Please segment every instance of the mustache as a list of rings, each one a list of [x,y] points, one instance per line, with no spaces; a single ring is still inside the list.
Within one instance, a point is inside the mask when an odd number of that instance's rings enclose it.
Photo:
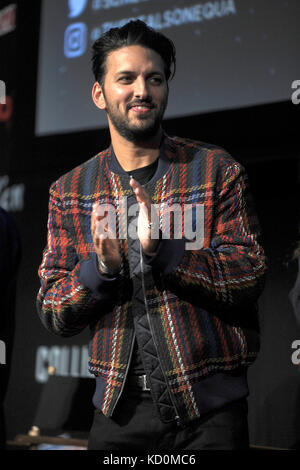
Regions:
[[[144,106],[149,108],[153,108],[155,107],[151,100],[143,99],[145,100],[136,100],[132,102],[127,105],[127,110],[128,110],[133,107],[138,106]]]

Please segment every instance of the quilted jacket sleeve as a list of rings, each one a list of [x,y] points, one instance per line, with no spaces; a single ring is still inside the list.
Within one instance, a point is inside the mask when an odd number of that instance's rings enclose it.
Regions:
[[[116,278],[109,279],[101,277],[93,261],[91,253],[86,253],[80,261],[77,250],[67,224],[63,204],[53,184],[50,190],[48,225],[48,238],[42,261],[38,273],[40,278],[41,286],[37,298],[37,309],[43,325],[52,333],[62,336],[70,336],[80,333],[86,326],[94,321],[109,308],[116,282]],[[89,287],[81,282],[82,271],[86,272],[90,270],[90,275],[94,280],[94,285]]]
[[[155,256],[151,259],[146,260],[154,269],[161,273],[164,284],[169,290],[185,295],[190,299],[207,305],[231,308],[255,302],[263,289],[266,267],[264,251],[259,242],[259,228],[247,182],[247,178],[242,166],[234,161],[231,165],[227,165],[226,171],[220,172],[213,211],[213,222],[208,235],[206,223],[207,212],[204,216],[205,238],[210,240],[205,242],[203,248],[192,250],[186,250],[186,242],[184,238],[176,240],[162,240]]]

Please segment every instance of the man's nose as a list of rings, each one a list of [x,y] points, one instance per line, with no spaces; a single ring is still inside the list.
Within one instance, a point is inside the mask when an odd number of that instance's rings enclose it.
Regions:
[[[135,81],[135,85],[134,92],[135,97],[141,99],[146,99],[149,95],[149,91],[147,81],[143,78],[141,77]]]

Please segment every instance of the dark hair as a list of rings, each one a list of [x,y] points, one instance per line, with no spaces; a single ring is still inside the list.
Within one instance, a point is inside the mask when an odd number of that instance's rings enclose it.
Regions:
[[[106,62],[108,54],[113,51],[127,46],[138,45],[151,49],[158,53],[162,58],[165,65],[165,74],[167,81],[174,76],[176,67],[176,54],[175,47],[172,41],[162,34],[149,27],[143,21],[138,20],[131,21],[119,28],[112,28],[97,40],[93,45],[92,68],[96,80],[103,86],[106,72]],[[171,68],[173,64],[173,72],[171,75]]]

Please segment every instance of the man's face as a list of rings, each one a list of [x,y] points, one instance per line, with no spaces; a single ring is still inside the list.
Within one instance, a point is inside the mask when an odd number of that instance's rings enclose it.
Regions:
[[[106,109],[110,123],[122,137],[134,142],[149,140],[156,135],[160,127],[167,104],[168,96],[168,87],[165,75],[163,61],[159,54],[150,49],[136,45],[122,48],[112,52],[108,55],[106,63],[106,73],[104,81],[103,94],[104,105],[102,109]]]

